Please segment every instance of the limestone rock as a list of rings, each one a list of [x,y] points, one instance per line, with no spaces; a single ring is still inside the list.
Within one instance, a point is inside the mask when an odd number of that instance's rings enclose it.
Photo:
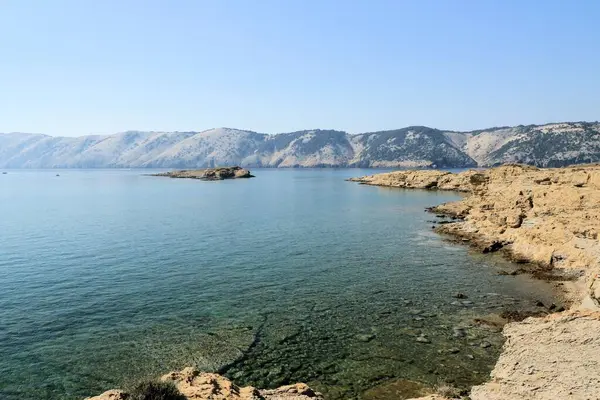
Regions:
[[[127,395],[127,394],[120,390],[109,390],[97,396],[91,397],[86,398],[85,400],[126,400],[128,396]]]
[[[271,390],[262,390],[261,395],[266,399],[276,400],[283,399],[293,400],[312,399],[322,399],[322,395],[313,391],[309,386],[303,383],[296,383],[298,384],[284,386]]]
[[[268,390],[259,390],[251,386],[240,387],[221,375],[213,373],[202,372],[192,367],[188,367],[180,371],[176,371],[163,375],[160,379],[165,382],[173,382],[179,391],[189,400],[323,400],[322,394],[313,391],[307,384],[298,383]],[[129,397],[125,392],[118,390],[112,390],[85,400],[125,400]]]
[[[189,366],[181,371],[171,372],[161,377],[161,381],[172,381],[183,395],[190,400],[202,400],[206,399],[215,400],[226,400],[243,399],[254,400],[261,399],[260,392],[255,388],[250,386],[246,387],[239,387],[224,377],[217,374],[201,372]]]
[[[491,374],[491,381],[473,388],[470,396],[472,400],[510,400],[531,399],[550,400],[566,398],[575,399],[597,399],[600,392],[600,338],[597,334],[600,330],[600,313],[586,312],[571,312],[567,313],[554,314],[544,318],[529,318],[521,322],[505,325],[504,333],[507,339],[500,358]]]
[[[214,181],[227,179],[248,178],[254,177],[249,170],[237,166],[232,167],[223,167],[193,170],[181,170],[155,174],[152,176],[159,176],[175,178],[184,178]]]
[[[545,169],[521,165],[505,165],[483,171],[469,171],[453,174],[443,171],[401,171],[353,179],[364,184],[422,189],[456,190],[472,194],[459,201],[443,204],[429,210],[438,214],[461,217],[460,221],[437,226],[437,232],[449,234],[486,252],[502,251],[513,260],[537,264],[541,271],[561,270],[563,274],[575,276],[583,271],[584,284],[576,285],[571,293],[573,302],[581,311],[574,310],[541,318],[531,318],[507,324],[503,332],[507,338],[502,354],[491,375],[492,381],[473,388],[470,396],[471,400],[506,400],[529,399],[550,400],[561,398],[584,399],[597,399],[600,392],[600,316],[599,308],[600,283],[600,165]],[[487,348],[490,343],[482,342],[481,347]],[[437,184],[429,185],[434,179]]]
[[[600,165],[590,165],[564,168],[544,169],[522,165],[511,164],[480,171],[471,170],[455,174],[445,171],[420,170],[410,171],[398,171],[350,179],[356,182],[371,185],[421,189],[455,190],[472,194],[459,201],[446,203],[431,209],[434,213],[461,218],[461,220],[439,225],[436,231],[458,237],[486,252],[501,250],[517,262],[531,262],[545,268],[569,268],[586,271],[590,296],[597,301],[600,291],[595,282],[600,272],[600,242],[597,237],[600,230]]]

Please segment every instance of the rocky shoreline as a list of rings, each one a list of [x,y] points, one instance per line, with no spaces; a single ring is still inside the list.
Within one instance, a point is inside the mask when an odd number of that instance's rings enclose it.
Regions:
[[[159,382],[172,384],[185,399],[192,400],[315,400],[323,400],[322,394],[312,390],[308,385],[301,383],[283,386],[276,389],[266,390],[260,390],[251,386],[239,387],[223,376],[213,373],[201,372],[191,366],[180,371],[171,372],[161,377]],[[98,396],[88,398],[85,400],[127,400],[133,396],[124,390],[110,390]],[[171,398],[155,396],[146,398],[170,400]]]
[[[411,189],[448,190],[469,193],[464,199],[433,207],[428,210],[451,220],[434,227],[437,233],[448,235],[485,253],[500,251],[511,260],[529,265],[524,270],[548,279],[571,281],[565,284],[572,304],[569,310],[541,318],[532,318],[506,325],[503,332],[507,340],[499,360],[491,374],[491,382],[473,388],[470,398],[474,400],[515,399],[553,399],[557,398],[596,399],[600,390],[600,274],[600,166],[594,165],[552,169],[542,169],[520,165],[506,165],[482,171],[472,170],[456,174],[444,171],[400,171],[350,179],[361,184]]]
[[[192,170],[182,170],[153,174],[151,176],[167,177],[174,178],[179,178],[196,179],[208,181],[216,181],[228,179],[233,179],[250,178],[254,177],[249,170],[237,166],[232,167],[222,167],[202,169]]]
[[[484,253],[500,252],[520,265],[516,272],[528,272],[544,279],[549,279],[567,289],[571,305],[569,311],[546,304],[544,313],[555,312],[542,317],[523,319],[523,315],[506,318],[515,321],[504,326],[505,345],[488,382],[472,388],[469,398],[473,400],[554,399],[558,398],[596,399],[600,390],[600,322],[598,281],[600,246],[598,235],[600,229],[600,166],[591,166],[555,169],[541,169],[518,165],[508,165],[483,171],[473,170],[455,174],[443,171],[400,171],[350,179],[361,184],[411,189],[448,190],[466,193],[464,199],[430,208],[440,219],[434,226],[435,231],[461,243],[467,244]],[[164,382],[173,382],[186,399],[323,399],[321,395],[302,383],[263,391],[252,387],[239,387],[223,376],[187,368],[182,371],[169,373],[160,379]],[[126,392],[112,390],[91,400],[116,400],[129,398]],[[457,397],[438,389],[441,394],[430,395],[420,399],[439,400]],[[389,392],[376,398],[387,398],[400,389],[391,382]],[[413,397],[432,392],[423,386],[423,394],[412,392]]]

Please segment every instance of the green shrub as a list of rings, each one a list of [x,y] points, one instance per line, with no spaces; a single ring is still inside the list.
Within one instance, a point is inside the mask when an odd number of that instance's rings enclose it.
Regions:
[[[177,388],[172,382],[150,381],[144,381],[137,384],[129,393],[128,400],[186,400],[186,397],[181,394]]]

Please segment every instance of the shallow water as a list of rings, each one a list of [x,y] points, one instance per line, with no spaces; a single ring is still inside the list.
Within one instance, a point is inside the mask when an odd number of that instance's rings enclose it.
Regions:
[[[497,276],[498,270],[508,266],[498,258],[470,254],[466,248],[447,243],[430,231],[432,215],[423,212],[425,207],[460,198],[456,193],[399,190],[356,185],[343,179],[373,173],[373,170],[255,170],[255,180],[208,182],[143,176],[151,171],[90,170],[42,171],[11,171],[0,178],[0,399],[76,399],[189,365],[222,372],[240,383],[265,387],[300,381],[308,382],[332,398],[388,398],[384,388],[404,379],[430,386],[443,381],[462,387],[484,381],[498,355],[503,341],[498,330],[475,325],[472,318],[515,308],[531,308],[536,300],[555,301],[550,285],[522,276]],[[452,297],[458,291],[469,295],[467,300]],[[417,342],[423,336],[429,343]]]

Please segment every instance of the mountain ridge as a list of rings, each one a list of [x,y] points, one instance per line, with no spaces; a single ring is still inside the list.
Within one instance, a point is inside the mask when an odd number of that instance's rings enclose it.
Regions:
[[[354,134],[332,129],[316,129],[274,134],[268,134],[232,128],[217,128],[200,131],[176,131],[172,132],[131,130],[110,135],[91,135],[70,137],[23,133],[0,133],[0,168],[195,168],[237,165],[248,167],[434,167],[440,168],[490,166],[514,162],[546,167],[595,162],[600,162],[600,122],[563,122],[535,125],[503,126],[465,132],[432,128],[425,126],[413,126],[397,129]]]

